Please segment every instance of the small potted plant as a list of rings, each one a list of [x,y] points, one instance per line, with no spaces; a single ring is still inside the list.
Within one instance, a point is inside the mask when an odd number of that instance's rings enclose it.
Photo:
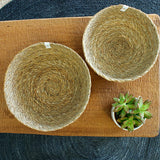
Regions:
[[[148,110],[151,103],[151,101],[147,100],[144,103],[142,97],[139,97],[137,98],[131,95],[129,95],[129,93],[124,94],[120,93],[120,97],[118,98],[113,98],[115,102],[116,103],[112,104],[111,114],[112,118],[116,125],[124,130],[129,131],[133,131],[141,127],[144,123],[146,119],[150,119],[152,116],[152,115]]]

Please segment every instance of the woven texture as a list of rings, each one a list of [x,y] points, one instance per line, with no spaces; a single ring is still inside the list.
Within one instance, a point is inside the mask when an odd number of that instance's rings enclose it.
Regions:
[[[51,131],[59,129],[64,127],[76,120],[82,113],[85,109],[89,99],[90,93],[91,83],[90,74],[88,69],[85,63],[79,55],[75,52],[69,48],[59,44],[50,43],[46,42],[41,42],[28,47],[17,54],[9,66],[6,73],[5,82],[4,88],[6,101],[8,105],[9,110],[14,114],[16,118],[24,124],[34,129],[44,131]]]
[[[49,136],[33,135],[11,134],[0,134],[0,160],[123,160],[160,160],[160,135],[154,138],[128,138],[130,137],[124,138],[114,138],[84,137],[65,137]],[[6,20],[25,19],[36,18],[57,17],[88,16],[88,15],[92,16],[100,10],[108,6],[115,4],[124,4],[140,9],[146,13],[155,13],[160,15],[160,0],[118,0],[114,1],[108,0],[92,0],[88,1],[80,0],[73,1],[73,0],[19,0],[13,0],[12,2],[0,10],[0,20]]]
[[[87,61],[97,74],[103,77],[108,80],[113,81],[117,81],[122,82],[127,81],[134,80],[142,76],[149,71],[156,61],[158,56],[159,46],[159,42],[158,33],[155,26],[149,17],[144,13],[139,10],[123,5],[116,5],[104,9],[96,14],[89,23],[85,31],[83,38],[83,45],[85,56]]]

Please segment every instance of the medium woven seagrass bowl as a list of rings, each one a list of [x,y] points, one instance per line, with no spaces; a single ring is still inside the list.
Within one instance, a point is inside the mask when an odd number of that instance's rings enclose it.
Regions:
[[[99,75],[108,80],[121,82],[134,80],[142,76],[150,70],[157,60],[159,48],[159,39],[157,29],[152,21],[146,14],[141,11],[134,8],[123,5],[115,5],[104,9],[97,13],[90,21],[88,25],[85,30],[83,37],[83,48],[86,60],[93,70]]]
[[[91,80],[89,71],[87,66],[80,56],[76,52],[69,48],[64,45],[46,42],[41,42],[27,47],[16,55],[10,64],[8,68],[5,76],[4,91],[7,105],[12,114],[21,122],[25,125],[34,129],[42,131],[53,131],[64,127],[70,124],[76,120],[84,111],[89,100],[90,94],[91,84]]]

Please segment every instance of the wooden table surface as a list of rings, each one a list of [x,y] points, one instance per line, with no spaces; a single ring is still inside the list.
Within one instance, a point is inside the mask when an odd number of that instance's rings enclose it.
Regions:
[[[3,92],[0,93],[0,101],[1,105],[0,112],[0,132],[7,133],[17,133],[40,134],[52,135],[71,136],[92,136],[115,137],[123,137],[127,136],[140,137],[153,137],[159,134],[159,58],[156,63],[152,69],[146,75],[139,79],[132,82],[118,83],[107,81],[99,76],[89,67],[90,71],[92,80],[92,90],[90,100],[86,110],[78,120],[70,125],[60,130],[52,132],[40,132],[29,128],[25,126],[18,121],[14,117],[8,110],[5,101]],[[2,92],[3,88],[4,76],[8,65],[13,58],[19,51],[28,46],[34,43],[47,41],[52,42],[60,43],[72,48],[77,52],[84,58],[82,48],[82,38],[84,30],[89,21],[91,17],[79,17],[75,18],[59,18],[45,19],[33,20],[11,21],[0,22],[0,47],[1,53],[0,62],[1,68],[0,87]],[[112,120],[110,114],[111,105],[113,101],[112,98],[118,96],[120,92],[124,93],[128,91],[135,96],[141,95],[144,99],[149,99],[153,102],[150,108],[150,112],[153,114],[153,118],[150,120],[146,120],[145,124],[142,128],[131,133],[122,130],[117,127]],[[160,31],[160,23],[158,15],[149,15],[157,26]]]

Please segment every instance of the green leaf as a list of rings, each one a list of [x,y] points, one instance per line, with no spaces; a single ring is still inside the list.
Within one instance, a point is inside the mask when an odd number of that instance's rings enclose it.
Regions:
[[[144,118],[150,119],[151,117],[152,119],[152,114],[150,112],[146,111],[144,113]]]
[[[123,105],[118,105],[120,106],[117,106],[114,108],[114,112],[119,112],[123,107]]]
[[[140,111],[141,120],[142,119],[144,119],[144,112],[142,111],[143,112]]]
[[[120,115],[121,118],[125,117],[126,113],[127,114],[124,109],[122,109]]]
[[[138,104],[139,100],[135,98],[135,99],[134,103],[137,108],[138,106]]]
[[[150,101],[146,100],[140,110],[145,111],[148,109],[149,109],[149,107],[151,103]]]
[[[126,100],[128,98],[129,94],[129,92],[127,92],[125,96]]]
[[[120,93],[120,103],[123,103],[125,99],[124,94]]]
[[[126,105],[130,108],[128,109],[136,109],[136,106],[133,104],[128,104]]]
[[[128,101],[127,99],[127,104],[134,104],[135,100],[134,96],[133,98],[132,98]]]
[[[143,105],[143,101],[142,97],[139,97],[138,105],[140,109],[141,109],[141,108]]]
[[[114,98],[112,99],[116,102],[119,102],[119,98]]]
[[[119,119],[123,120],[122,121],[129,119],[127,117],[123,117]]]
[[[124,121],[122,125],[122,128],[127,128],[129,132],[130,131],[133,131],[134,129],[134,125],[135,123],[133,119],[133,116],[131,116],[128,120]]]
[[[126,99],[126,103],[128,103],[132,100],[133,96],[131,95]]]
[[[137,127],[141,125],[143,123],[136,120],[134,120],[135,124]]]
[[[126,120],[127,120],[127,117],[122,117],[124,118],[119,118],[118,117],[117,122],[121,123]]]
[[[119,119],[117,119],[118,124],[119,123],[122,123],[122,121],[120,117]]]
[[[133,121],[133,116],[129,117],[129,120],[132,121]]]
[[[133,123],[129,125],[128,126],[128,131],[133,131],[134,129],[134,124]]]
[[[141,120],[141,116],[137,115],[134,115],[134,119]]]
[[[145,104],[147,105],[143,105],[140,109],[142,111],[146,111],[149,107],[149,105]]]
[[[125,123],[124,123],[120,126],[125,129],[128,125]],[[126,121],[125,120],[125,122],[126,122]]]
[[[131,113],[134,114],[138,114],[140,112],[139,109],[139,108],[135,110]]]
[[[126,104],[124,107],[124,111],[128,113],[129,113],[129,108]]]
[[[151,102],[152,101],[147,100],[143,103],[146,104],[144,105],[149,104],[150,106]]]
[[[112,106],[115,107],[119,105],[119,103],[113,103]]]

